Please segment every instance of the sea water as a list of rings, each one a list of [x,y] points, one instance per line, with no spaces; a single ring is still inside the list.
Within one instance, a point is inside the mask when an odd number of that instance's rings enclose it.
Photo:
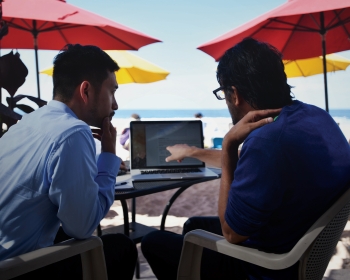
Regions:
[[[137,113],[139,115],[143,118],[166,118],[164,119],[173,118],[193,118],[195,113],[200,113],[206,117],[221,117],[230,118],[230,115],[227,109],[219,109],[213,110],[215,109],[199,110],[194,109],[178,110],[166,109],[160,110],[137,110],[139,109],[131,110],[123,110],[121,109],[116,112],[115,118],[129,118],[133,113]],[[350,119],[350,113],[349,116]]]
[[[178,110],[166,109],[168,110],[142,110],[144,109],[125,110],[121,109],[116,112],[115,118],[129,118],[134,113],[138,114],[144,118],[179,118],[177,117],[185,118],[189,118],[194,117],[194,113],[201,113],[205,117],[215,118],[219,117],[230,118],[230,114],[226,108],[224,109],[204,109],[198,110],[194,109]],[[337,117],[346,118],[350,120],[350,109],[330,109],[330,113],[332,117]]]

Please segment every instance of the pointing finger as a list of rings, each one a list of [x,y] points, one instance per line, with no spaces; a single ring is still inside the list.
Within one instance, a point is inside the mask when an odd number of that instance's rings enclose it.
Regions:
[[[165,160],[166,162],[170,162],[171,160],[171,156],[167,157]]]

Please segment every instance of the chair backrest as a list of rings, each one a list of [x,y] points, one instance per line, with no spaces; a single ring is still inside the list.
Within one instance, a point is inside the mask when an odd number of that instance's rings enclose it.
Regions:
[[[222,148],[222,144],[223,138],[217,137],[216,137],[212,139],[213,144],[212,148],[216,149],[220,149]]]
[[[318,226],[322,226],[322,218],[333,214],[333,218],[331,220],[324,228],[314,241],[305,252],[300,260],[299,267],[299,279],[304,280],[317,280],[322,279],[329,262],[334,252],[334,250],[338,242],[348,220],[350,212],[350,190],[347,190],[342,196],[316,223]],[[337,212],[336,206],[343,207]]]

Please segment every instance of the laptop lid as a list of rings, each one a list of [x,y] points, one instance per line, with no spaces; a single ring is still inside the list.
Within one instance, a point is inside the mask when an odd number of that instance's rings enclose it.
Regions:
[[[130,124],[130,163],[131,169],[151,169],[186,168],[205,167],[204,162],[193,158],[185,158],[180,164],[176,161],[166,162],[165,160],[170,154],[166,149],[167,146],[171,146],[177,144],[186,144],[190,146],[195,146],[199,148],[204,148],[203,139],[202,122],[199,120],[185,120],[183,121],[132,121]]]

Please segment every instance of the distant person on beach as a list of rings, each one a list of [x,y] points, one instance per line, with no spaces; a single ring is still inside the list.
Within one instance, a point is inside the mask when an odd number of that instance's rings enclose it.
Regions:
[[[0,252],[0,261],[72,238],[83,239],[90,237],[106,214],[114,201],[115,183],[121,160],[116,155],[116,129],[111,125],[111,120],[118,107],[114,94],[118,87],[114,73],[120,68],[104,51],[94,46],[83,46],[78,45],[66,45],[54,59],[53,78],[53,100],[46,105],[31,113],[24,116],[20,122],[11,127],[7,133],[0,139],[0,207],[1,211],[0,220],[1,227]],[[137,257],[137,252],[134,242],[123,234],[106,234],[101,237],[103,244],[108,276],[109,279],[132,279]],[[78,255],[24,275],[22,279],[82,279],[80,255]],[[102,151],[96,163],[93,133],[101,142]],[[89,126],[97,127],[92,132]]]
[[[199,113],[195,113],[194,116],[195,118],[200,120],[202,121],[202,125],[203,139],[204,137],[204,132],[206,125],[206,123],[202,120],[203,116],[202,113],[198,112]]]
[[[123,147],[125,150],[129,150],[130,132],[130,127],[126,127],[128,128],[124,128],[121,134],[120,139],[120,143]],[[131,121],[141,121],[141,117],[137,114],[135,113],[131,115]]]
[[[194,117],[200,119],[204,116],[200,113],[195,113]]]
[[[220,87],[213,92],[219,100],[225,100],[234,125],[223,139],[222,151],[211,151],[180,145],[166,148],[173,154],[167,160],[181,160],[186,157],[192,157],[221,166],[222,170],[218,206],[218,217],[192,217],[184,225],[182,235],[164,231],[155,231],[142,238],[142,251],[158,279],[176,279],[184,234],[195,229],[202,229],[224,236],[228,242],[278,254],[289,252],[309,228],[348,187],[350,180],[350,151],[347,141],[339,127],[328,113],[317,107],[303,103],[292,98],[280,53],[271,45],[247,38],[225,52],[218,65],[217,77]],[[201,279],[298,279],[298,263],[289,268],[281,270],[270,270],[208,250],[204,248],[201,263]],[[239,157],[237,150],[239,146],[244,141]]]

